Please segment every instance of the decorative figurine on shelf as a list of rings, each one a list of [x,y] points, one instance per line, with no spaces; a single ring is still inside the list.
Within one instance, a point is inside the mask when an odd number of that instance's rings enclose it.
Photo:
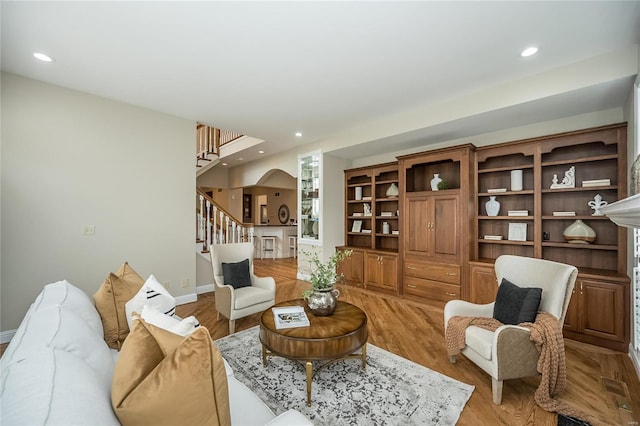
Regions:
[[[592,215],[593,216],[603,216],[604,214],[600,212],[600,208],[604,207],[604,206],[608,205],[608,202],[603,200],[601,196],[598,194],[594,197],[594,201],[591,201],[587,203],[589,207],[595,211]]]
[[[369,204],[367,203],[365,203],[363,204],[364,216],[371,216],[371,208]]]
[[[569,170],[566,171],[563,179],[559,184],[557,174],[554,174],[553,180],[550,189],[571,188],[575,188],[575,166],[571,166]]]

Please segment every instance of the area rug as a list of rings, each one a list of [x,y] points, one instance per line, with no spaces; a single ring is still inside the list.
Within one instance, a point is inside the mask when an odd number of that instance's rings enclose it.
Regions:
[[[292,408],[300,411],[317,425],[455,425],[475,387],[453,379],[370,344],[367,345],[367,366],[363,371],[361,359],[350,359],[336,362],[320,370],[313,380],[311,407],[306,406],[306,378],[304,369],[301,363],[279,357],[269,357],[267,367],[262,367],[261,348],[258,326],[215,341],[223,356],[233,368],[235,377],[246,385],[277,414]]]

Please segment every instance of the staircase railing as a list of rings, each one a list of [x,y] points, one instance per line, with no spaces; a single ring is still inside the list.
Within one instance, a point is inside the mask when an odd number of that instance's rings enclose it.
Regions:
[[[208,155],[215,155],[219,157],[220,153],[220,147],[226,144],[238,139],[244,135],[236,132],[212,127],[197,123],[196,128],[196,166],[200,167],[204,166],[199,162],[203,161],[207,162],[211,160]]]
[[[219,244],[243,242],[253,242],[254,238],[254,229],[253,224],[246,224],[238,220],[218,204],[200,188],[197,188],[197,194],[200,205],[196,208],[197,222],[197,243],[203,243],[202,253],[207,253],[211,244]]]

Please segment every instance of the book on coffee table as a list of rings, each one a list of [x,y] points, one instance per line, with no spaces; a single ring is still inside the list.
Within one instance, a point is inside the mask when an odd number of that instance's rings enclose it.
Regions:
[[[284,307],[272,308],[276,328],[280,329],[310,326],[309,320],[302,306],[288,306]]]

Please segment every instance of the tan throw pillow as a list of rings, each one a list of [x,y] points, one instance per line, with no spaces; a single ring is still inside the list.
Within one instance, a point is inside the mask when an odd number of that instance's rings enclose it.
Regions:
[[[202,326],[185,338],[149,324],[141,319],[134,321],[133,329],[124,343],[116,364],[112,383],[111,398],[113,408],[122,426],[143,424],[164,425],[230,425],[230,414],[226,373],[223,361],[219,351],[213,344],[208,330]]]
[[[129,333],[129,330],[126,318],[125,305],[131,298],[135,296],[144,283],[144,279],[125,262],[122,266],[115,274],[110,273],[96,293],[93,296],[96,307],[100,315],[104,331],[104,338],[109,347],[115,349],[120,349],[122,343]]]

